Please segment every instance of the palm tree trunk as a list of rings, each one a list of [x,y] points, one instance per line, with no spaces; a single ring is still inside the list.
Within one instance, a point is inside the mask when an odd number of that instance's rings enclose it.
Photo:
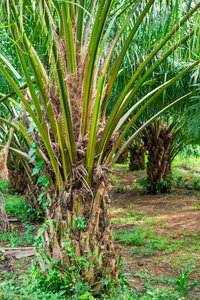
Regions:
[[[169,131],[161,127],[157,136],[157,138],[152,129],[148,133],[148,140],[146,140],[146,148],[148,151],[147,174],[147,183],[149,186],[148,190],[154,194],[158,192],[162,193],[169,192],[171,189],[170,176],[171,178],[171,169],[172,157],[171,152],[173,144],[173,140],[172,136]],[[153,124],[150,126],[153,127]]]
[[[132,144],[129,146],[130,154],[130,160],[129,169],[130,171],[139,170],[143,170],[145,167],[145,153],[146,151],[144,147],[140,145],[137,146],[136,144]]]
[[[126,151],[124,151],[120,156],[116,162],[116,163],[121,164],[127,163],[128,159],[128,150]]]
[[[5,211],[1,197],[0,198],[0,231],[4,231],[2,232],[6,233],[10,232],[10,225],[8,220],[7,215]]]
[[[24,169],[15,168],[9,164],[9,171],[8,169],[9,175],[9,181],[11,188],[12,192],[16,193],[24,193],[27,187],[28,182],[27,179],[27,175]]]
[[[111,280],[116,279],[119,273],[118,260],[118,253],[115,249],[112,236],[113,229],[112,229],[107,211],[107,195],[104,182],[102,182],[96,190],[94,197],[92,197],[89,191],[86,195],[80,190],[70,194],[66,191],[63,192],[59,198],[54,193],[54,197],[48,193],[48,198],[50,202],[47,213],[48,227],[43,237],[44,239],[45,250],[49,257],[57,262],[61,260],[62,266],[65,270],[67,265],[72,265],[80,269],[80,260],[81,256],[84,257],[85,266],[81,268],[81,280],[89,282],[95,291],[101,289],[102,284],[97,282],[108,275]],[[71,248],[72,254],[69,250],[69,246]],[[77,221],[79,217],[79,223]]]

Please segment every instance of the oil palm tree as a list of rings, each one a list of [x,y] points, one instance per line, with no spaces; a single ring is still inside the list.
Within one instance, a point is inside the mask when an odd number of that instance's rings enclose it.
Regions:
[[[147,183],[146,187],[148,192],[155,194],[159,192],[160,193],[165,193],[171,191],[171,172],[172,162],[175,157],[185,146],[191,142],[191,137],[190,139],[187,133],[187,121],[180,117],[176,116],[172,118],[161,118],[153,122],[144,130],[143,135],[143,140],[146,148],[148,152],[147,173]]]
[[[167,192],[171,190],[171,165],[175,155],[181,151],[183,147],[192,142],[192,135],[188,133],[187,129],[189,123],[191,127],[191,122],[189,122],[189,112],[191,108],[191,103],[188,101],[183,101],[181,105],[175,106],[165,114],[165,116],[154,121],[149,126],[145,128],[141,135],[142,140],[148,153],[147,172],[147,190],[152,193],[162,192]],[[141,125],[140,122],[144,123],[149,119],[149,115],[153,114],[167,103],[171,103],[174,98],[182,96],[189,91],[193,90],[194,96],[193,98],[197,97],[198,91],[196,87],[199,80],[198,70],[194,71],[175,83],[176,85],[168,89],[162,97],[158,100],[156,104],[149,106],[145,114],[143,114],[141,119],[137,121],[138,125],[137,124],[138,129]],[[173,70],[176,74],[183,68],[182,63],[184,62],[176,61],[177,67]],[[185,60],[184,65],[187,64]],[[164,95],[164,101],[162,100]]]
[[[170,20],[174,18],[174,22],[180,18],[184,13],[183,7],[184,3],[178,7],[176,2],[171,2],[170,10],[164,6],[154,12],[153,21],[150,17],[145,21],[146,26],[141,26],[134,38],[134,40],[127,51],[126,56],[123,62],[123,66],[117,76],[115,85],[112,92],[112,96],[108,104],[107,111],[108,116],[112,109],[113,105],[118,98],[120,94],[122,87],[126,82],[136,71],[143,59],[149,52],[152,46],[151,43],[151,39],[157,42],[162,38],[162,32],[165,32],[169,26]],[[186,43],[175,53],[173,58],[169,57],[150,75],[148,81],[146,81],[131,102],[130,106],[135,104],[138,100],[160,85],[164,79],[166,81],[177,75],[187,63],[199,58],[199,39],[198,37],[195,43]],[[154,110],[155,112],[168,102],[171,103],[175,99],[187,93],[191,88],[191,82],[194,83],[194,76],[198,77],[198,70],[195,72],[180,80],[163,94],[157,102],[156,107],[154,102],[153,108],[146,112],[145,123]],[[131,171],[145,168],[145,160],[144,156],[145,150],[142,139],[138,139],[129,145],[130,161],[129,167]],[[122,43],[130,31],[130,27],[127,27],[123,34]],[[160,58],[158,54],[150,64],[153,64]],[[125,140],[132,134],[131,129],[125,139]],[[143,37],[144,43],[141,43],[141,34]],[[121,163],[121,156],[117,162]],[[189,7],[191,3],[185,2]],[[184,31],[188,32],[187,26]],[[165,45],[166,48],[169,47]]]
[[[141,170],[145,169],[145,154],[146,150],[143,143],[142,139],[141,139],[138,141],[136,140],[131,143],[129,147],[130,159],[129,169],[130,171]]]
[[[109,118],[105,117],[106,107],[125,55],[135,35],[156,6],[156,0],[124,2],[109,0],[95,1],[33,1],[16,3],[12,0],[5,2],[4,10],[7,16],[6,26],[10,27],[25,81],[21,86],[15,78],[16,72],[2,54],[1,56],[0,70],[8,81],[21,103],[23,111],[26,115],[28,125],[26,129],[22,121],[14,125],[1,117],[0,121],[10,126],[24,136],[30,145],[29,158],[32,162],[38,161],[36,168],[41,174],[45,174],[49,182],[47,193],[48,205],[46,212],[47,226],[44,235],[45,250],[50,258],[61,262],[63,269],[68,264],[76,264],[74,257],[69,255],[66,246],[66,238],[69,241],[76,257],[84,256],[88,263],[81,275],[97,290],[102,286],[98,279],[108,275],[112,280],[119,275],[118,252],[114,246],[107,208],[106,181],[106,174],[121,154],[143,129],[172,105],[164,108],[150,119],[121,146],[123,138],[145,108],[179,78],[198,65],[199,61],[193,63],[169,81],[164,83],[146,95],[132,107],[129,106],[132,99],[140,89],[142,85],[160,64],[185,42],[197,33],[193,29],[186,36],[181,29],[190,18],[194,18],[200,7],[200,1],[184,15],[174,26],[170,26],[159,41],[151,48],[148,56],[144,58],[137,70],[126,84],[112,109]],[[122,25],[115,33],[111,43],[109,39],[112,26],[118,15],[128,12]],[[132,28],[116,58],[115,50],[129,21],[132,21]],[[34,38],[39,32],[42,37],[44,46],[40,50],[34,43]],[[44,67],[42,60],[44,53],[48,58],[48,68]],[[191,96],[192,92],[174,101],[177,103]],[[160,59],[151,64],[159,50],[161,54]],[[76,223],[77,217],[86,224],[81,227]],[[119,133],[122,126],[126,120],[130,120],[124,129]],[[30,36],[31,24],[35,28]],[[166,44],[170,45],[166,51],[163,50]],[[136,110],[138,112],[130,119]],[[5,95],[4,100],[9,97]]]
[[[188,131],[188,127],[191,122],[189,122],[189,112],[192,107],[189,101],[182,101],[181,105],[175,106],[169,111],[164,114],[164,116],[155,120],[142,131],[139,138],[140,143],[148,153],[148,160],[146,168],[147,170],[147,177],[144,183],[147,191],[153,194],[159,192],[163,193],[171,191],[171,168],[172,162],[175,157],[188,143],[192,143],[193,136]],[[175,94],[181,96],[185,91],[193,90],[194,95],[197,95],[198,91],[193,81],[189,80],[192,75],[191,73],[190,76],[186,76],[185,81],[177,82],[172,91],[171,89],[166,91],[165,96],[166,99],[164,103],[162,96],[153,106],[149,105],[148,109],[134,125],[132,131],[140,128],[148,119],[150,115],[155,114],[157,110],[164,106],[166,102],[170,103],[172,98],[174,98]],[[136,156],[139,152],[138,147],[137,150]],[[194,96],[193,99],[198,97]],[[133,161],[134,155],[132,159]],[[144,158],[144,151],[143,156]]]

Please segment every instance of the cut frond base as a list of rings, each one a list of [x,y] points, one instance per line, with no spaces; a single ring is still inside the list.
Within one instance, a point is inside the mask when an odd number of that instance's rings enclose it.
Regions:
[[[45,251],[51,260],[55,259],[56,263],[61,262],[62,270],[66,270],[68,266],[74,266],[76,271],[79,270],[81,276],[80,280],[87,282],[92,286],[94,290],[100,290],[102,287],[101,279],[108,277],[112,280],[117,279],[120,270],[118,266],[118,251],[115,250],[112,234],[113,230],[111,226],[107,210],[107,195],[104,182],[102,182],[96,191],[93,198],[90,193],[83,195],[82,191],[78,191],[71,193],[65,190],[57,200],[51,198],[51,202],[48,209],[47,218],[48,227],[43,235]],[[71,277],[75,276],[72,271]]]

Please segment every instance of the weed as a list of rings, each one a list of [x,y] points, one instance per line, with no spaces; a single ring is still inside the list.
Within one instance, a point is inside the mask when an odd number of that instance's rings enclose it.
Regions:
[[[189,292],[190,291],[199,284],[197,281],[193,282],[188,281],[188,279],[192,272],[191,270],[185,270],[181,269],[180,272],[180,276],[176,278],[176,280],[177,290],[182,294],[180,295],[186,296]]]
[[[119,213],[124,212],[125,209],[121,207],[119,208],[111,207],[107,210],[111,213]]]
[[[116,164],[113,166],[113,170],[119,172],[127,172],[129,169],[128,163],[127,165],[125,164]]]
[[[114,236],[115,239],[120,241],[121,242],[125,242],[123,243],[130,244],[141,245],[146,243],[148,238],[155,236],[155,233],[150,230],[152,229],[145,228],[140,226],[136,226],[133,230],[129,230],[119,229],[118,231]]]
[[[132,225],[134,224],[136,220],[135,217],[117,217],[111,220],[111,224],[118,223],[120,223]]]
[[[200,189],[200,181],[198,180],[194,180],[193,183],[193,189],[199,191]]]
[[[131,202],[129,206],[131,209],[134,208],[135,205]]]
[[[112,181],[114,185],[117,184],[118,180],[117,174],[116,176],[115,174],[112,178]]]
[[[137,220],[143,220],[145,216],[145,213],[143,212],[139,212],[141,213],[137,216]]]
[[[134,211],[130,211],[132,212],[126,212],[127,217],[135,217],[136,215]]]
[[[119,186],[120,187],[116,187],[118,188],[113,191],[116,193],[126,193],[127,191],[127,187]]]
[[[32,234],[31,233],[35,228],[36,227],[27,223],[26,223],[24,224],[23,224],[26,229],[27,229],[25,233],[25,237],[28,244],[31,244],[32,243],[34,238]]]
[[[151,240],[146,244],[146,247],[143,246],[141,249],[141,257],[143,257],[147,255],[153,255],[155,250],[157,249],[156,245],[156,241],[154,240],[149,239]]]
[[[26,244],[24,240],[24,235],[17,230],[14,230],[16,226],[13,226],[11,223],[11,232],[5,234],[4,232],[1,232],[0,236],[0,240],[4,242],[8,243],[11,248],[15,248],[15,247],[20,245],[24,245]]]
[[[138,253],[138,248],[139,247],[135,246],[131,248],[131,254],[129,255],[133,255]]]
[[[148,182],[148,181],[147,177],[143,177],[140,182],[140,186],[142,186],[144,191],[148,193],[155,193],[155,192],[159,194],[164,193],[169,193],[171,191],[172,187],[172,179],[168,180],[161,179],[157,186],[155,188],[151,186]]]
[[[184,298],[180,298],[180,294],[167,287],[162,287],[150,288],[150,286],[149,285],[145,295],[140,298],[140,300],[151,300],[149,299],[156,300],[184,300]]]
[[[132,183],[133,186],[136,191],[140,191],[141,189],[141,188],[140,184],[136,182],[136,181],[135,179]]]
[[[144,273],[139,272],[134,274],[135,277],[138,278],[144,279],[148,283],[145,285],[147,289],[146,294],[154,297],[150,298],[149,298],[145,295],[140,298],[145,300],[148,299],[160,300],[161,299],[180,300],[185,298],[192,289],[198,285],[198,281],[192,282],[188,281],[188,277],[189,277],[192,271],[184,271],[182,268],[180,271],[180,276],[175,278],[169,277],[159,277],[157,278],[150,274],[143,272]],[[151,288],[150,282],[151,283],[156,284],[166,284],[170,286],[175,287],[175,291],[174,289],[170,289],[167,287],[163,287]]]
[[[14,248],[18,246],[26,246],[31,243],[32,243],[33,239],[33,234],[32,236],[31,232],[35,227],[31,225],[25,225],[25,226],[27,229],[25,233],[20,232],[14,228],[17,228],[11,224],[11,232],[5,234],[4,232],[0,232],[0,241],[2,241],[8,243],[9,247]]]
[[[189,180],[185,179],[184,181],[183,176],[177,176],[176,173],[173,177],[173,179],[175,183],[177,188],[184,188],[186,184],[187,181]]]
[[[86,227],[86,221],[84,217],[78,216],[79,217],[75,217],[73,218],[74,226],[74,227],[78,228],[80,231],[84,231]]]
[[[195,208],[193,209],[200,210],[200,205],[198,203],[194,203],[193,207]]]

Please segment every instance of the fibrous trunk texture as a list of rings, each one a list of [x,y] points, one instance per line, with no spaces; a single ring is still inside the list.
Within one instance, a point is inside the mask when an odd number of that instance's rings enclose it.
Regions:
[[[130,155],[130,159],[129,170],[132,171],[139,170],[143,170],[145,167],[145,153],[146,151],[144,147],[139,145],[137,146],[136,144],[132,144],[129,148]]]
[[[6,212],[5,211],[1,197],[1,194],[0,197],[0,231],[4,231],[2,232],[6,233],[10,232],[10,227]]]
[[[172,136],[167,129],[161,127],[156,138],[153,128],[153,124],[149,127],[148,138],[146,141],[146,148],[148,151],[147,174],[147,182],[149,186],[149,191],[153,193],[159,192],[164,193],[170,191],[171,183],[170,184],[171,167],[172,159],[171,152],[173,144],[173,140]]]
[[[67,264],[80,268],[78,261],[81,256],[89,263],[83,268],[81,268],[81,280],[89,282],[93,287],[94,290],[100,290],[102,284],[97,282],[108,275],[112,280],[118,277],[119,272],[118,261],[118,253],[115,249],[112,237],[112,226],[111,228],[107,210],[107,198],[108,198],[104,182],[103,181],[96,190],[95,196],[91,198],[91,194],[85,195],[76,191],[72,194],[66,191],[65,190],[57,200],[58,201],[53,201],[52,195],[48,195],[50,202],[47,213],[48,224],[48,228],[45,232],[44,237],[45,250],[49,257],[57,262],[61,260],[63,269],[66,269]],[[86,222],[82,229],[76,221],[78,217]],[[71,250],[72,248],[73,256],[66,247],[66,241],[71,244],[70,245]],[[54,224],[50,220],[55,220]]]
[[[121,154],[116,162],[116,163],[121,164],[127,163],[128,159],[128,151],[129,150],[125,151]]]
[[[9,180],[11,189],[13,193],[17,192],[18,193],[24,193],[27,187],[28,182],[27,177],[27,175],[24,169],[19,166],[16,168],[9,164],[8,166],[9,170]]]

